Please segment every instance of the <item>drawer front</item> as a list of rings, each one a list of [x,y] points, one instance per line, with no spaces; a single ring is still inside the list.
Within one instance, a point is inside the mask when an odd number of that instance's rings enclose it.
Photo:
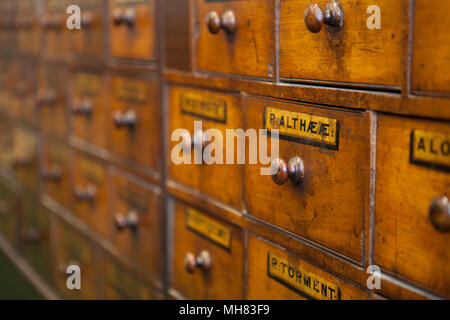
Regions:
[[[70,48],[70,44],[73,39],[72,30],[69,30],[66,25],[66,20],[68,16],[66,10],[71,3],[67,0],[47,0],[44,4],[44,15],[42,21],[42,27],[44,42],[45,54],[53,56],[64,54],[69,52]]]
[[[271,244],[270,243],[255,236],[249,234],[248,249],[248,299],[299,300],[307,299],[328,300],[362,300],[366,299],[366,292],[360,288],[341,278],[327,272],[307,262],[299,257]]]
[[[156,55],[156,17],[155,0],[110,0],[111,16],[109,20],[110,32],[110,46],[111,56],[115,58],[123,58],[147,60],[154,60]]]
[[[17,207],[15,203],[15,196],[11,190],[6,186],[5,182],[1,181],[0,184],[0,232],[11,244],[15,244],[16,240],[17,227],[18,217]]]
[[[133,271],[127,269],[111,259],[107,259],[104,264],[105,292],[105,299],[112,300],[155,300],[159,297],[141,280],[136,278]]]
[[[71,101],[70,106],[71,122],[74,135],[86,141],[103,148],[107,148],[107,131],[109,118],[108,115],[108,105],[105,101],[104,79],[102,73],[78,71],[74,75],[71,84]]]
[[[49,216],[47,211],[39,204],[31,200],[24,198],[20,200],[21,208],[21,222],[19,236],[21,251],[23,255],[48,284],[52,281],[52,274],[50,241]]]
[[[39,52],[39,34],[37,14],[37,2],[34,0],[22,0],[17,2],[18,17],[16,17],[16,21],[18,49],[23,53],[29,55],[37,55]]]
[[[103,57],[103,28],[102,30],[103,23],[102,18],[103,0],[78,0],[77,3],[81,9],[80,25],[81,29],[76,29],[68,31],[72,34],[72,48],[74,53],[78,55],[90,57]]]
[[[1,167],[9,171],[12,169],[14,152],[13,146],[14,136],[14,123],[12,123],[8,117],[0,116],[0,147],[2,151],[0,154],[0,167]]]
[[[39,109],[40,123],[41,131],[46,135],[53,135],[61,138],[66,135],[67,125],[65,101],[64,75],[60,66],[52,65],[42,67],[40,74],[40,86],[37,95]]]
[[[116,154],[131,161],[154,170],[160,170],[161,166],[160,159],[160,124],[158,99],[158,85],[155,79],[134,78],[114,76],[111,80],[111,116],[109,121],[110,131],[110,142],[111,150]]]
[[[47,139],[44,139],[42,145],[42,155],[43,159],[41,167],[41,176],[45,193],[51,197],[66,208],[70,209],[73,196],[71,192],[69,158],[70,160],[69,148],[64,143]]]
[[[449,203],[443,200],[450,195],[450,175],[447,170],[450,165],[450,128],[449,123],[418,120],[384,115],[380,115],[378,119],[376,203],[375,226],[374,263],[392,272],[396,275],[413,281],[435,293],[450,297],[450,259],[449,254],[450,238]]]
[[[236,164],[226,164],[226,150],[223,146],[223,165],[217,157],[216,163],[208,164],[197,158],[201,158],[200,148],[202,148],[199,137],[209,129],[215,129],[220,131],[225,146],[226,129],[236,129],[243,128],[243,117],[238,96],[229,94],[183,87],[172,87],[170,93],[170,132],[172,139],[169,159],[173,159],[169,162],[169,177],[178,182],[235,208],[242,209],[242,203],[243,165]],[[230,188],[223,188],[223,181],[227,181]],[[176,164],[174,160],[179,161],[183,160],[182,164]],[[183,145],[186,150],[186,155],[181,148]],[[198,122],[197,129],[194,122]],[[203,149],[205,153],[206,144]]]
[[[333,0],[286,0],[281,2],[280,21],[280,77],[287,78],[341,82],[393,86],[398,87],[402,85],[404,81],[403,62],[406,55],[406,48],[408,1],[404,0],[393,1],[369,0],[339,0],[343,14],[343,24],[341,28],[323,23],[321,31],[317,18],[327,5],[336,13],[337,1]],[[368,11],[373,9],[376,5],[381,11],[380,15],[381,23],[380,29],[376,29],[376,17],[377,11]],[[304,14],[312,3],[318,5],[320,9],[310,7],[308,24],[305,23]],[[309,31],[307,24],[315,33]]]
[[[273,1],[259,0],[233,1],[214,1],[196,0],[197,7],[196,18],[198,29],[198,35],[196,39],[196,61],[198,70],[265,78],[273,76],[275,63],[274,45],[275,11]]]
[[[412,66],[412,90],[417,91],[425,91],[444,92],[448,94],[450,91],[450,76],[448,72],[450,68],[450,34],[446,31],[450,17],[450,3],[446,1],[439,2],[437,11],[435,6],[430,6],[429,2],[425,0],[417,0],[415,3],[414,26],[413,51]]]
[[[91,244],[82,236],[65,224],[61,222],[55,224],[55,238],[56,242],[55,253],[55,281],[58,291],[64,299],[95,299],[97,296],[97,276],[95,268],[96,261],[95,254]],[[67,280],[70,275],[66,273],[67,269],[69,265],[75,265],[79,267],[81,272],[81,290],[74,289],[70,290],[67,286]]]
[[[119,249],[145,268],[154,277],[162,282],[162,271],[161,267],[163,259],[161,249],[162,234],[160,232],[161,228],[160,209],[160,189],[154,186],[146,184],[142,182],[133,181],[115,172],[112,176],[112,192],[113,196],[112,209],[110,215],[111,224],[116,229],[113,233],[113,241]]]
[[[369,139],[369,130],[370,122],[367,114],[347,112],[268,100],[263,98],[249,97],[246,101],[246,110],[247,114],[246,125],[247,129],[266,129],[270,133],[272,129],[279,129],[279,156],[270,155],[274,160],[278,158],[279,167],[273,166],[279,170],[278,185],[270,175],[261,175],[261,168],[270,168],[270,160],[266,165],[261,157],[258,164],[245,164],[245,199],[249,214],[360,262],[362,257],[363,223],[365,214],[368,210],[369,194],[369,156],[370,152]],[[290,162],[297,165],[292,167],[293,178],[298,177],[297,181],[288,177],[286,169]],[[265,152],[263,135],[259,140],[259,154]],[[268,151],[272,141],[267,139]],[[286,176],[282,177],[282,172],[286,172]]]
[[[37,144],[37,138],[34,132],[24,127],[15,127],[13,133],[13,148],[12,163],[16,174],[20,182],[30,190],[38,193],[38,167]]]
[[[74,198],[74,209],[77,216],[101,235],[107,238],[110,234],[110,227],[108,213],[107,178],[107,174],[106,169],[103,164],[94,158],[80,153],[75,154],[74,169],[74,186],[72,191]]]
[[[173,259],[171,287],[179,292],[188,299],[243,299],[243,281],[244,273],[243,269],[244,245],[243,234],[241,230],[186,205],[180,202],[176,202],[174,210],[173,250],[172,255]]]

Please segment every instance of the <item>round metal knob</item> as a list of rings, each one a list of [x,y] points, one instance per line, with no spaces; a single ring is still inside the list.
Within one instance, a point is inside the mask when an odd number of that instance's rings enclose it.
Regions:
[[[38,100],[39,105],[49,105],[55,103],[57,98],[57,94],[56,91],[50,89],[46,91],[42,90],[38,93],[37,101]]]
[[[224,31],[228,33],[232,33],[235,31],[236,27],[236,19],[233,11],[231,10],[227,10],[222,16],[221,22],[221,26],[224,30]]]
[[[219,16],[217,12],[213,11],[211,12],[209,12],[206,18],[206,21],[208,29],[210,33],[215,34],[219,32],[221,28],[221,21]]]
[[[291,180],[293,184],[298,184],[302,182],[304,178],[305,170],[303,160],[299,157],[294,157],[289,160],[288,167],[288,171],[289,177]]]
[[[310,32],[315,33],[319,32],[322,28],[324,24],[338,28],[342,27],[343,23],[343,10],[341,4],[336,0],[331,0],[325,7],[323,11],[317,4],[310,4],[307,8],[305,12],[304,17],[305,23],[307,28]]]
[[[445,195],[444,197],[440,197],[433,200],[430,206],[429,211],[429,217],[432,224],[435,229],[440,232],[446,233],[450,231],[450,204],[448,199]]]
[[[124,10],[120,8],[116,8],[113,13],[113,20],[114,24],[118,26],[122,24],[126,24],[128,27],[132,27],[135,25],[136,19],[136,10],[133,8],[129,8],[125,10]]]
[[[233,33],[236,28],[236,19],[233,10],[228,10],[223,13],[221,17],[219,17],[218,13],[214,11],[208,13],[206,18],[206,22],[208,29],[211,34],[216,34],[222,29],[227,33]]]
[[[116,126],[116,127],[120,128],[125,127],[131,128],[135,126],[137,121],[136,113],[132,110],[129,110],[124,113],[120,112],[121,111],[116,111],[114,115],[114,122]]]
[[[95,198],[97,191],[97,189],[95,185],[90,184],[85,187],[79,187],[81,186],[76,187],[75,194],[75,198],[80,201],[93,201]]]
[[[24,243],[33,244],[33,243],[37,243],[41,240],[42,236],[42,234],[39,228],[35,227],[31,227],[26,229],[21,232],[20,237]]]
[[[279,158],[272,161],[271,166],[272,179],[276,184],[280,185],[284,184],[289,177],[293,184],[298,184],[302,182],[304,177],[305,170],[303,160],[299,157],[294,157],[290,159],[288,163],[283,159]]]
[[[276,184],[280,185],[284,184],[287,180],[289,175],[288,174],[288,166],[285,160],[280,158],[272,160],[271,165],[271,170],[272,176],[271,174],[272,179]]]
[[[89,28],[92,24],[93,20],[93,16],[92,13],[88,12],[84,12],[81,16],[80,21],[82,29],[83,28]]]
[[[43,170],[42,176],[44,180],[52,181],[56,181],[60,179],[62,175],[62,168],[58,165],[54,165],[48,169],[44,171]]]
[[[93,105],[92,101],[88,99],[84,99],[81,103],[74,103],[72,107],[72,110],[74,114],[83,115],[89,115],[92,113]]]
[[[116,225],[117,229],[122,230],[126,228],[132,229],[133,230],[137,229],[137,228],[139,224],[139,215],[134,211],[130,211],[125,215],[124,215],[120,213],[116,213],[115,218]]]
[[[184,258],[184,266],[186,271],[190,273],[194,272],[195,269],[197,265],[196,257],[191,253],[187,253]]]
[[[191,253],[187,253],[184,258],[184,264],[186,271],[190,273],[194,272],[195,268],[199,268],[203,270],[208,270],[211,268],[212,264],[212,260],[210,255],[208,251],[204,250],[196,257]]]

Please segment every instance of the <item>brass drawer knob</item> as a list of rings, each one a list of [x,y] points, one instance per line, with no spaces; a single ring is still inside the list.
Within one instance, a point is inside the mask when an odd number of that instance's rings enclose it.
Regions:
[[[198,131],[194,131],[193,135],[185,134],[183,134],[183,145],[182,145],[184,150],[189,150],[192,148],[197,148],[201,150],[207,146],[208,142],[204,137],[204,131],[202,130],[196,130]]]
[[[56,181],[60,179],[62,175],[62,170],[61,166],[57,165],[54,165],[52,166],[46,170],[43,171],[42,174],[43,179],[49,181]]]
[[[55,90],[50,89],[46,91],[42,90],[38,93],[37,100],[40,105],[49,105],[55,103],[57,98],[57,94]]]
[[[121,128],[125,127],[132,128],[136,125],[137,119],[136,114],[133,110],[129,110],[124,113],[120,112],[121,111],[116,111],[114,115],[114,122],[117,128]]]
[[[187,272],[192,273],[194,272],[196,268],[198,268],[204,270],[208,270],[211,268],[212,264],[212,260],[210,255],[208,251],[204,250],[200,252],[200,253],[196,258],[195,255],[191,253],[187,253],[184,258],[184,265]]]
[[[97,193],[97,189],[95,185],[89,184],[85,187],[77,186],[75,192],[75,198],[80,201],[93,201],[95,198]]]
[[[84,12],[81,16],[80,21],[81,27],[84,28],[88,28],[92,26],[93,21],[93,17],[92,13],[88,12]]]
[[[432,224],[435,229],[440,232],[446,233],[450,231],[450,204],[448,199],[445,195],[444,197],[439,197],[433,200],[430,206],[429,211],[429,217]]]
[[[307,8],[305,12],[304,17],[305,23],[308,30],[313,33],[318,33],[322,28],[324,24],[335,27],[342,28],[344,16],[342,7],[338,0],[331,0],[325,7],[323,12],[319,5],[315,4],[310,4]]]
[[[121,26],[119,25],[125,24],[129,27],[133,27],[135,25],[136,21],[136,10],[133,8],[129,8],[125,10],[124,10],[120,8],[116,8],[113,13],[113,21],[116,26]]]
[[[234,12],[232,10],[228,10],[223,13],[221,17],[219,17],[218,13],[214,11],[208,13],[206,20],[207,25],[208,29],[211,34],[216,34],[222,29],[229,34],[234,33],[236,26],[236,20]]]
[[[20,237],[23,243],[30,244],[32,244],[39,243],[42,238],[42,233],[40,229],[36,227],[31,227],[27,228],[21,232]]]
[[[87,115],[85,116],[91,115],[93,107],[93,105],[92,101],[88,99],[84,99],[81,103],[74,103],[72,107],[72,110],[74,114],[81,115]]]
[[[131,210],[125,215],[124,215],[120,213],[116,213],[115,218],[115,223],[118,230],[123,230],[127,228],[131,229],[132,230],[136,230],[139,224],[139,216],[136,212]]]
[[[276,184],[280,185],[284,184],[289,177],[293,184],[298,184],[302,182],[304,177],[305,170],[303,160],[299,157],[294,157],[289,160],[289,164],[283,159],[279,158],[272,161],[271,166],[272,179]]]

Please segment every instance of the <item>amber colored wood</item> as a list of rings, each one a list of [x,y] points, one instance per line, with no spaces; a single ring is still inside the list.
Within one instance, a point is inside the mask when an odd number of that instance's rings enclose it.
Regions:
[[[41,20],[43,32],[43,38],[44,48],[43,52],[46,57],[59,57],[70,52],[72,39],[74,34],[66,26],[66,21],[67,17],[66,10],[70,3],[68,0],[48,0],[44,2],[44,12]],[[46,27],[45,24],[49,21],[57,25],[54,27]]]
[[[38,178],[38,141],[35,132],[24,126],[16,126],[13,131],[12,152],[12,166],[16,174],[18,181],[30,191],[37,193],[39,189]]]
[[[247,298],[258,300],[264,299],[275,300],[306,300],[304,296],[268,276],[268,267],[267,256],[269,252],[281,257],[311,273],[338,286],[341,291],[341,300],[366,300],[366,292],[360,288],[341,278],[309,263],[299,257],[280,248],[264,240],[253,235],[248,235],[248,294]]]
[[[170,249],[172,253],[173,261],[172,259],[170,287],[174,289],[189,299],[243,299],[244,261],[244,237],[241,230],[223,221],[214,219],[231,230],[231,246],[229,251],[223,248],[187,228],[186,223],[186,211],[188,207],[181,202],[175,202],[173,216],[173,245]],[[202,270],[197,268],[193,273],[188,273],[185,269],[184,262],[184,258],[187,253],[191,253],[197,255],[204,250],[208,250],[212,259],[212,264],[210,270]]]
[[[144,78],[114,75],[110,77],[108,89],[110,94],[110,115],[108,119],[109,133],[109,143],[111,151],[121,157],[154,171],[160,171],[162,166],[160,158],[161,138],[160,127],[158,83],[155,78]],[[114,113],[119,112],[124,113],[131,110],[136,114],[136,124],[133,128],[121,127],[117,127],[114,122]],[[125,97],[119,93],[126,86],[127,96]]]
[[[19,210],[16,210],[17,206],[16,196],[4,183],[4,181],[1,181],[0,188],[0,210],[2,214],[0,214],[0,231],[12,245],[15,245],[16,241],[19,216],[18,214]]]
[[[123,252],[139,264],[157,280],[162,281],[162,272],[163,258],[161,248],[161,242],[163,238],[161,231],[160,198],[160,189],[154,186],[145,183],[141,181],[134,181],[119,173],[113,173],[111,179],[111,194],[113,195],[109,223],[112,228],[112,242]],[[116,222],[116,215],[119,214],[125,216],[132,211],[137,214],[139,218],[137,229],[130,228],[118,229]]]
[[[448,70],[450,70],[450,35],[448,31],[448,21],[450,18],[450,3],[445,1],[440,2],[434,6],[425,0],[417,0],[415,3],[414,26],[413,51],[412,64],[412,91],[431,91],[445,93],[447,97],[450,90],[450,76]]]
[[[156,17],[155,0],[131,1],[125,1],[109,0],[110,10],[110,17],[108,17],[108,22],[110,34],[110,53],[112,57],[117,58],[139,59],[146,60],[155,60],[156,54]],[[133,7],[136,11],[136,19],[133,27],[129,27],[125,24],[115,25],[112,14],[116,8],[124,10]],[[124,3],[123,5],[118,3]]]
[[[194,149],[191,148],[191,164],[182,164],[176,165],[170,160],[168,166],[168,173],[169,177],[189,187],[208,195],[225,204],[241,210],[243,206],[243,165],[235,164],[225,164],[226,160],[226,129],[236,129],[243,128],[243,117],[239,97],[235,95],[219,92],[202,90],[186,87],[179,87],[173,86],[170,91],[170,135],[177,129],[184,129],[188,130],[192,138],[194,131],[194,121],[202,121],[202,130],[215,129],[220,130],[223,136],[224,141],[223,154],[223,164],[194,164]],[[193,93],[202,96],[206,99],[217,99],[226,102],[226,122],[224,123],[214,121],[188,114],[182,112],[180,100],[181,95],[187,93]],[[171,159],[171,151],[180,141],[171,141],[170,148],[167,152],[168,159]],[[237,151],[235,147],[234,153],[236,158]],[[227,187],[223,188],[225,182]]]
[[[396,276],[407,279],[436,294],[450,297],[450,280],[448,276],[450,269],[449,251],[450,239],[450,234],[437,232],[430,223],[429,216],[429,207],[434,198],[450,194],[450,178],[448,173],[410,163],[410,138],[412,130],[420,130],[439,133],[450,134],[450,125],[446,122],[437,122],[404,118],[385,115],[379,115],[378,122],[377,153],[376,205],[375,220],[374,263],[390,271]]]
[[[34,56],[38,54],[40,50],[40,32],[38,22],[38,13],[37,6],[38,2],[34,0],[22,0],[17,2],[17,13],[16,22],[18,23],[17,28],[17,40],[18,50],[23,53],[32,56]]]
[[[108,209],[108,205],[107,174],[105,165],[97,159],[92,156],[78,152],[74,152],[73,173],[73,179],[72,194],[74,201],[73,206],[74,212],[79,218],[102,236],[107,238],[110,234],[111,226],[109,222]],[[96,186],[96,192],[93,201],[76,199],[75,194],[77,188],[85,188],[89,185]]]
[[[108,125],[110,120],[109,115],[109,106],[106,101],[106,80],[101,72],[91,72],[83,70],[71,71],[70,84],[71,91],[70,98],[70,102],[68,108],[69,117],[71,121],[72,128],[74,135],[88,142],[105,149],[108,147]],[[73,110],[86,101],[91,104],[92,110],[89,114],[83,114]]]
[[[339,151],[283,140],[279,140],[279,156],[287,161],[293,157],[298,156],[304,161],[305,172],[304,181],[296,186],[289,181],[281,186],[274,183],[270,176],[260,175],[260,168],[270,166],[270,164],[246,164],[245,169],[245,199],[249,214],[337,252],[359,262],[362,258],[362,247],[364,216],[368,212],[369,192],[369,117],[366,113],[340,111],[309,106],[285,103],[254,97],[248,97],[245,102],[246,112],[246,128],[263,129],[264,107],[270,107],[338,120],[340,126]],[[272,145],[268,139],[268,146]]]
[[[404,70],[406,55],[406,45],[408,22],[408,0],[395,1],[365,0],[361,1],[347,0],[340,0],[344,13],[343,27],[338,31],[333,27],[326,26],[318,33],[311,33],[306,27],[303,15],[307,7],[311,4],[311,0],[286,0],[281,2],[280,19],[280,78],[332,81],[351,83],[360,83],[401,87],[404,82]],[[370,5],[378,5],[381,10],[381,28],[370,30],[367,26],[367,19],[371,16],[365,12]],[[312,3],[317,4],[323,9],[330,0],[317,0]]]
[[[196,0],[196,24],[198,28],[198,33],[195,39],[196,47],[196,64],[197,70],[256,77],[269,78],[273,77],[275,65],[274,42],[275,14],[273,1],[258,0],[246,1],[216,2],[206,2],[202,0]],[[221,17],[227,10],[233,10],[236,20],[236,25],[234,33],[226,33],[223,29],[215,35],[209,32],[206,22],[206,18],[209,12],[214,11]]]

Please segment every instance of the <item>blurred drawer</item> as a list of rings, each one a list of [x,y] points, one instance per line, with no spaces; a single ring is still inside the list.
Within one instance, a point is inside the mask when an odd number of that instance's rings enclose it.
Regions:
[[[44,192],[66,208],[70,210],[73,197],[71,191],[69,158],[70,160],[69,148],[62,142],[55,140],[43,139],[42,148],[42,156],[41,175],[43,183]]]
[[[71,122],[74,135],[99,147],[107,148],[107,131],[109,118],[108,115],[108,106],[105,101],[104,78],[102,74],[97,72],[79,71],[75,71],[71,80],[71,93],[70,97],[71,101]]]
[[[246,100],[246,129],[267,129],[270,135],[272,129],[279,129],[280,136],[278,157],[272,154],[275,178],[261,173],[262,167],[269,171],[270,162],[267,158],[267,164],[260,158],[258,164],[245,164],[245,200],[247,204],[248,214],[314,242],[348,257],[358,262],[362,262],[362,249],[364,226],[364,216],[368,211],[369,199],[370,151],[369,134],[370,120],[367,113],[349,112],[298,104],[294,104],[249,96]],[[259,148],[263,148],[262,138],[259,139]],[[271,139],[267,139],[268,151],[271,144]]]
[[[42,132],[46,135],[53,135],[62,138],[66,135],[67,127],[65,100],[65,89],[64,85],[65,81],[64,75],[62,70],[62,66],[46,64],[48,65],[43,65],[40,71],[39,82],[40,83],[37,96],[39,111],[40,127]]]
[[[360,288],[343,279],[309,263],[297,256],[269,243],[255,236],[249,235],[248,244],[248,299],[299,300],[307,299],[328,300],[362,300],[366,299],[366,292]]]
[[[7,170],[12,170],[14,152],[13,151],[14,125],[9,118],[4,116],[0,116],[0,150],[3,150],[0,153],[0,167],[1,167]]]
[[[37,193],[38,191],[38,156],[37,152],[38,144],[36,132],[33,131],[25,127],[15,127],[13,133],[13,140],[12,151],[13,149],[12,161],[13,167],[20,183],[30,190]]]
[[[173,259],[171,288],[175,289],[188,299],[243,299],[244,259],[244,243],[243,234],[241,230],[195,209],[187,206],[180,202],[176,202],[174,207],[173,226],[173,250],[172,255]]]
[[[70,0],[46,0],[43,4],[43,16],[41,20],[43,34],[44,50],[44,54],[48,56],[57,56],[70,52],[70,44],[73,39],[73,35],[72,30],[69,30],[66,25],[66,20],[68,16],[66,13],[68,6],[72,4]]]
[[[90,226],[101,235],[105,237],[109,236],[111,228],[109,221],[108,212],[107,179],[107,174],[105,165],[101,162],[93,157],[77,151],[74,158],[74,186],[73,190],[74,200],[74,211],[79,218]]]
[[[110,29],[110,46],[111,56],[115,58],[123,58],[149,60],[154,60],[156,55],[156,30],[155,0],[110,0],[111,14],[109,23]]]
[[[96,262],[95,253],[91,243],[80,234],[70,227],[62,222],[55,223],[54,231],[55,241],[55,281],[57,289],[61,296],[65,299],[95,299],[97,296],[97,281],[98,277],[96,273]],[[81,274],[81,290],[67,288],[67,280],[70,275],[66,273],[69,265],[75,265],[79,267]]]
[[[6,182],[0,180],[0,231],[5,238],[12,244],[14,245],[16,242],[17,229],[19,220],[16,202],[16,195],[6,186]]]
[[[438,122],[383,115],[378,115],[376,207],[375,222],[374,263],[390,271],[397,276],[408,279],[437,294],[450,297],[450,279],[448,275],[450,271],[450,204],[446,197],[450,196],[450,175],[448,171],[450,167],[450,126],[448,122]]]
[[[161,124],[159,114],[158,84],[156,78],[139,78],[120,76],[113,76],[111,79],[111,117],[109,121],[110,131],[110,145],[112,152],[124,158],[153,170],[161,170],[160,155],[161,145],[160,130]]]
[[[50,284],[52,280],[52,274],[50,240],[49,215],[47,211],[38,203],[26,198],[20,199],[21,213],[21,220],[19,236],[20,244],[20,250],[25,258],[35,269],[42,278]]]
[[[404,61],[406,52],[408,20],[408,0],[388,1],[374,0],[340,0],[340,2],[333,0],[286,0],[281,3],[280,20],[280,78],[316,80],[381,85],[400,87],[404,82]],[[336,13],[340,3],[343,14],[343,24],[341,28],[324,23],[320,23],[319,17],[323,16],[324,10],[328,4],[332,13]],[[373,21],[370,17],[376,12],[366,13],[374,7],[380,8],[381,29],[369,29],[368,25],[372,25]],[[308,11],[308,29],[304,16],[308,7],[313,4],[320,6]]]
[[[412,69],[412,90],[417,91],[425,91],[444,92],[448,95],[450,91],[450,75],[448,71],[450,70],[450,34],[448,31],[448,22],[450,18],[450,2],[446,1],[441,1],[433,7],[428,0],[417,0],[415,3],[414,26]]]
[[[274,41],[275,33],[275,10],[273,1],[260,0],[230,1],[225,2],[196,0],[196,20],[198,29],[196,39],[196,60],[198,70],[267,78],[273,76],[275,63]]]
[[[163,236],[160,231],[162,226],[160,215],[160,198],[161,190],[157,187],[144,182],[126,176],[117,172],[114,172],[111,179],[112,185],[111,191],[113,195],[112,199],[111,224],[115,226],[115,230],[113,233],[113,243],[123,252],[147,270],[157,281],[162,281],[162,267],[163,261],[161,244],[163,240]]]
[[[103,2],[102,0],[78,0],[77,3],[81,9],[80,25],[81,29],[76,29],[68,31],[74,36],[71,38],[73,52],[79,56],[90,57],[95,57],[102,58],[104,45],[103,37],[103,22],[102,18]]]
[[[39,29],[37,16],[38,14],[37,10],[37,6],[38,2],[35,0],[21,0],[17,2],[17,7],[18,13],[16,19],[17,36],[18,48],[22,53],[33,56],[38,55],[40,46],[39,41]]]
[[[107,259],[104,264],[104,272],[103,272],[105,280],[105,294],[104,298],[110,300],[156,300],[161,298],[152,291],[148,285],[140,279],[137,279],[133,271],[127,269],[117,262],[112,259]]]
[[[225,164],[227,153],[224,146],[222,151],[223,156],[222,163],[207,164],[201,158],[202,154],[201,150],[205,151],[206,145],[205,132],[210,129],[219,130],[223,137],[223,144],[225,145],[226,129],[238,129],[243,127],[243,118],[239,96],[220,92],[194,89],[186,87],[172,87],[170,91],[170,133],[172,137],[171,150],[169,166],[169,178],[233,207],[241,210],[243,205],[243,165],[236,164],[237,160],[232,164]],[[222,187],[225,180],[230,187],[226,188]],[[178,161],[185,161],[177,165]],[[197,128],[194,127],[197,121]]]

